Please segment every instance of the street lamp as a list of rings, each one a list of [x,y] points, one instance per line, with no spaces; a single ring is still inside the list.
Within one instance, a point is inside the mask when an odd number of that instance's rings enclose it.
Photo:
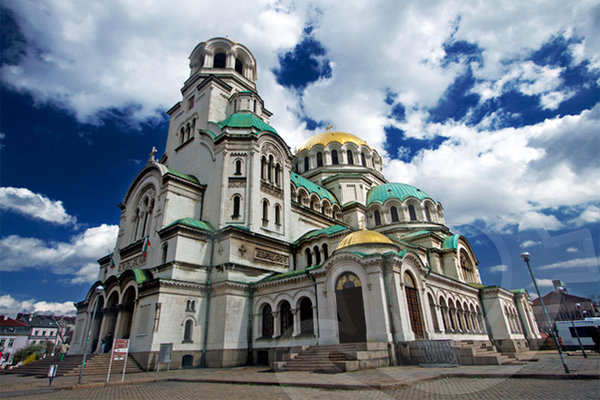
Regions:
[[[546,316],[548,324],[550,328],[550,332],[554,340],[557,347],[560,358],[566,373],[570,372],[567,365],[565,360],[552,323],[545,305],[540,292],[536,281],[529,263],[531,257],[529,252],[524,252],[520,254],[520,256],[526,264],[533,283],[544,312]]]
[[[100,293],[104,292],[104,288],[102,285],[98,285],[95,289],[96,296],[94,300],[92,310],[93,308],[92,317],[88,322],[88,327],[87,332],[86,339],[84,343],[84,352],[81,366],[78,380],[78,384],[81,384],[84,368],[86,361],[87,357],[87,353],[90,341],[90,335],[92,330],[95,317],[97,303]]]
[[[587,358],[587,355],[581,342],[579,334],[577,329],[575,326],[572,315],[565,297],[565,294],[567,294],[567,289],[563,287],[559,287],[556,289],[560,292],[561,296],[561,299],[565,306],[567,314],[569,317],[574,332],[577,338],[579,345],[580,348],[583,354],[584,358]],[[578,302],[575,306],[579,309],[580,305]]]

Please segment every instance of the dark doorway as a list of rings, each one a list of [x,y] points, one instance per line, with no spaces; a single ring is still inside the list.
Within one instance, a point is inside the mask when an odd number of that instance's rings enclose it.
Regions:
[[[257,365],[269,365],[268,353],[269,352],[264,350],[260,350],[258,351],[257,352]]]
[[[184,355],[182,358],[182,368],[192,368],[193,366],[193,355]]]
[[[357,276],[351,273],[344,273],[338,280],[336,286],[336,296],[338,320],[339,337],[340,343],[353,343],[366,341],[366,326],[365,321],[361,282]]]

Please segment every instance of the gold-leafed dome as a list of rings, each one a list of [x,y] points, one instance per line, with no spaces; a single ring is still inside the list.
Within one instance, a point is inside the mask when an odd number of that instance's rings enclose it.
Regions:
[[[304,150],[309,150],[316,145],[320,144],[321,145],[326,146],[331,143],[336,142],[342,145],[346,143],[353,143],[357,146],[365,145],[370,148],[370,146],[363,140],[352,134],[344,132],[331,131],[328,131],[315,135],[309,138],[303,145],[298,148],[297,153],[298,153]]]
[[[340,243],[337,249],[353,245],[366,244],[390,244],[394,245],[394,242],[386,236],[378,232],[369,230],[360,230],[352,233],[346,236]]]

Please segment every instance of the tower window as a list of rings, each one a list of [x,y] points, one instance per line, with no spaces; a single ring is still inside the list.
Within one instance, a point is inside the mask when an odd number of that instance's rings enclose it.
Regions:
[[[350,165],[354,164],[353,155],[352,151],[351,150],[347,150],[347,161],[349,165]]]
[[[241,172],[242,164],[241,160],[236,160],[235,163],[235,175],[241,175]]]
[[[425,213],[427,221],[431,222],[431,216],[430,211],[428,206],[426,206],[425,209]]]
[[[183,342],[186,343],[191,343],[192,341],[193,321],[188,319],[185,323],[184,334]]]
[[[304,171],[307,171],[309,168],[309,159],[310,158],[306,157],[304,159]]]
[[[361,162],[362,166],[366,167],[366,158],[364,153],[360,153],[361,158]]]
[[[194,96],[191,96],[188,100],[188,110],[191,110],[193,108],[194,104]]]
[[[166,243],[164,243],[162,247],[162,253],[161,260],[162,264],[166,263],[167,259],[168,249],[168,244]]]
[[[328,246],[326,243],[322,245],[323,250],[324,260],[326,260],[327,259],[329,255],[328,254]]]
[[[307,267],[311,266],[312,264],[312,257],[310,248],[307,248],[305,251],[306,263]]]
[[[240,205],[241,201],[240,196],[234,196],[233,199],[233,213],[232,217],[235,218],[239,217],[240,215]]]
[[[413,205],[409,205],[408,208],[410,219],[411,221],[415,221],[417,220],[416,213],[415,209]]]
[[[318,246],[314,246],[315,257],[315,261],[316,265],[320,264],[321,262],[321,258],[320,251]]]
[[[279,205],[276,205],[275,208],[275,223],[276,225],[280,225],[281,223],[281,210]]]
[[[261,179],[263,179],[263,181],[266,177],[266,173],[267,163],[266,158],[264,155],[261,159]]]
[[[317,163],[317,167],[319,167],[323,166],[323,160],[322,153],[320,152],[318,152],[316,156]]]
[[[274,165],[274,160],[273,155],[269,155],[268,168],[267,174],[269,183],[270,182],[273,182],[273,175],[272,177]]]
[[[235,63],[235,69],[238,73],[243,74],[243,68],[242,64],[240,60],[236,58]]]
[[[374,213],[375,225],[377,226],[381,225],[381,221],[380,214],[378,210],[375,210]]]
[[[268,222],[268,202],[267,200],[263,200],[262,207],[263,208],[262,213],[262,217],[263,225],[266,225]]]
[[[225,68],[226,66],[226,55],[223,53],[219,53],[215,55],[213,61],[213,68]]]
[[[390,210],[391,214],[391,218],[393,222],[398,222],[399,220],[397,208],[394,206],[392,206]]]
[[[335,150],[333,150],[331,154],[332,162],[333,165],[335,165],[339,164],[338,155],[337,151]]]
[[[257,107],[257,102],[255,99],[253,102],[253,112],[257,113],[256,112]]]

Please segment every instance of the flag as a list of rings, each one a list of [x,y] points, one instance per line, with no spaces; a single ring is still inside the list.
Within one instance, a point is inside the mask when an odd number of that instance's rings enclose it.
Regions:
[[[115,263],[113,257],[114,252],[109,255],[110,259],[110,267],[111,269],[115,267]]]
[[[143,247],[143,255],[144,257],[147,256],[148,247],[150,246],[149,236],[146,236]]]

